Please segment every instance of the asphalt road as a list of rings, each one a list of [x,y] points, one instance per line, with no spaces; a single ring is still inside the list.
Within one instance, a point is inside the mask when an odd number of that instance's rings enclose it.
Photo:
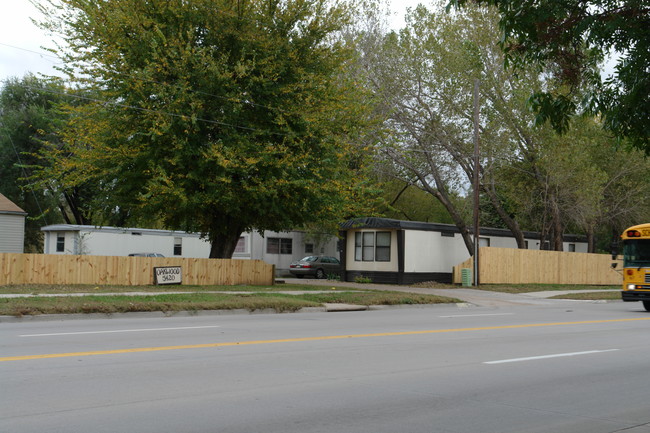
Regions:
[[[359,312],[149,318],[127,316],[111,319],[9,322],[0,324],[0,432],[84,432],[309,433],[313,432],[370,433],[468,433],[551,432],[574,433],[650,432],[650,349],[648,343],[649,316],[638,303],[593,303],[546,300],[544,304],[460,308],[455,305]]]

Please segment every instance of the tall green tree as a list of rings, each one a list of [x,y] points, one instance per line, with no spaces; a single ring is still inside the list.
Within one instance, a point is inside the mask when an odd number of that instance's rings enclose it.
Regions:
[[[555,77],[568,86],[569,91],[537,91],[530,100],[539,114],[539,120],[550,120],[557,130],[566,130],[570,116],[581,109],[588,113],[602,115],[604,127],[619,137],[627,138],[638,148],[650,154],[650,31],[650,4],[645,0],[543,0],[534,2],[515,0],[479,0],[475,3],[496,6],[499,12],[502,36],[498,39],[506,54],[506,62],[517,65],[536,64],[554,72]],[[613,76],[603,78],[594,68],[593,60],[602,60],[610,54],[616,57]],[[450,0],[449,5],[469,5],[473,3],[466,0]]]
[[[436,198],[445,208],[454,224],[458,227],[470,254],[474,251],[471,229],[471,210],[467,209],[467,200],[457,200],[467,193],[476,169],[481,171],[481,194],[501,220],[512,232],[521,248],[525,246],[523,232],[517,220],[500,195],[491,174],[495,167],[519,155],[518,147],[526,144],[512,124],[503,125],[508,117],[524,123],[531,116],[522,100],[519,82],[503,69],[500,52],[491,41],[491,36],[497,33],[495,14],[487,9],[472,8],[453,15],[444,14],[441,3],[429,10],[421,6],[408,15],[407,26],[398,33],[390,33],[384,36],[369,33],[362,45],[369,83],[376,93],[386,117],[386,125],[391,131],[382,150],[384,171],[416,186]],[[476,79],[481,79],[481,165],[475,168],[473,154],[473,90]]]
[[[167,227],[199,232],[211,242],[210,258],[230,258],[243,230],[288,230],[314,221],[329,225],[355,213],[369,198],[363,179],[365,154],[360,128],[369,120],[362,102],[364,96],[343,72],[351,54],[337,36],[349,17],[347,6],[323,0],[264,1],[260,0],[112,0],[97,2],[82,0],[51,0],[43,8],[51,19],[41,25],[63,34],[68,48],[60,52],[70,77],[84,87],[96,89],[102,97],[70,112],[71,120],[63,136],[65,146],[52,151],[71,186],[91,180],[97,183],[106,212],[127,208],[132,221],[159,220]]]
[[[43,225],[61,222],[77,224],[89,224],[91,220],[91,212],[88,205],[92,190],[84,185],[69,189],[63,188],[56,179],[50,178],[46,181],[34,183],[33,178],[35,167],[43,165],[38,155],[46,144],[56,145],[59,141],[57,134],[66,120],[65,114],[59,109],[60,105],[66,102],[69,90],[59,81],[39,78],[29,74],[21,78],[11,78],[5,82],[0,93],[0,191],[27,212],[25,244],[25,251],[32,252],[42,251],[42,236],[40,229]]]

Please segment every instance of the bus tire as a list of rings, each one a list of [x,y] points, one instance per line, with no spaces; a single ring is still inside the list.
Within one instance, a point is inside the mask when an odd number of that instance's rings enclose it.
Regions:
[[[643,307],[644,305],[645,310],[650,312],[650,301],[642,301],[643,303]]]

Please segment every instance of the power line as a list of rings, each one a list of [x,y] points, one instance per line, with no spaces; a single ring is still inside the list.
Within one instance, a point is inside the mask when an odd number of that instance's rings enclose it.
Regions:
[[[16,146],[11,136],[7,131],[7,129],[3,122],[1,125],[4,133],[11,145],[18,161],[21,171],[26,179],[28,176],[24,164],[23,164]],[[46,225],[49,225],[47,221],[46,215],[43,211],[42,208],[33,188],[29,188],[31,191],[38,208],[40,214],[44,221]]]
[[[42,57],[47,57],[58,60],[59,61],[55,63],[63,63],[59,57],[42,51],[37,51],[30,49],[25,48],[0,42],[0,45],[19,50],[33,53],[38,55]]]

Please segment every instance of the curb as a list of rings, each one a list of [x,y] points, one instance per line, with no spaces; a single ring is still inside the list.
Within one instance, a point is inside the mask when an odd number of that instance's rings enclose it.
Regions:
[[[469,303],[443,303],[441,304],[421,304],[399,305],[372,305],[374,306],[343,304],[326,304],[322,307],[305,307],[294,312],[279,312],[273,309],[267,309],[250,311],[245,309],[221,310],[180,311],[170,312],[138,312],[116,313],[107,314],[103,313],[54,314],[14,316],[0,316],[0,323],[42,322],[53,321],[105,319],[134,318],[161,318],[184,317],[213,316],[238,315],[281,314],[340,312],[379,311],[393,309],[434,308],[448,306],[455,306],[459,308],[467,308],[476,306]]]

